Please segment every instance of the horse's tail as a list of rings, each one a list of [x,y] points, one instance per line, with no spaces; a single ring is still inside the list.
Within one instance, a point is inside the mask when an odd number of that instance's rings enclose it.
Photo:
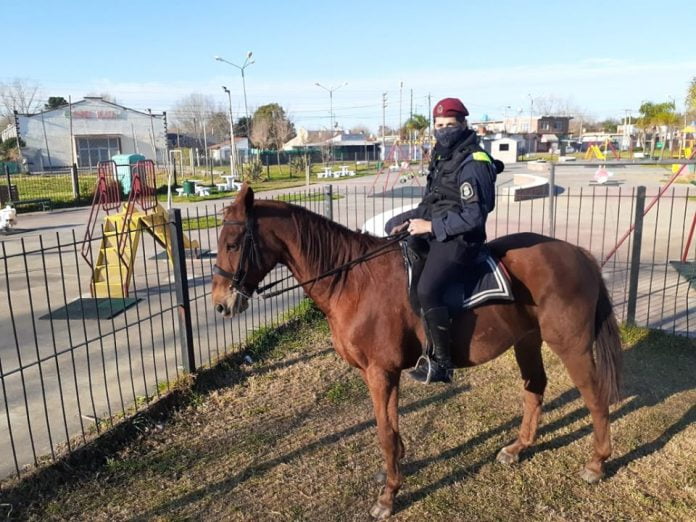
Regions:
[[[608,405],[619,400],[620,394],[622,363],[622,352],[619,328],[613,310],[612,304],[604,281],[600,274],[600,285],[595,317],[595,357],[598,374],[600,394],[608,399]]]

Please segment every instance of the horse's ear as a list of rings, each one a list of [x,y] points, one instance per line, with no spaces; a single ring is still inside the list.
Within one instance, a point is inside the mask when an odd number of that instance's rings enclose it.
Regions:
[[[247,210],[252,208],[254,201],[254,192],[248,183],[244,183],[241,188],[236,197],[235,203],[240,204]]]

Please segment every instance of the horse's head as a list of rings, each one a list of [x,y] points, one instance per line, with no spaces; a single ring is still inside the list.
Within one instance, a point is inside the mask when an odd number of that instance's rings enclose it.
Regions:
[[[216,311],[226,317],[244,312],[248,307],[248,302],[260,282],[275,265],[277,260],[270,250],[264,247],[263,239],[259,233],[257,218],[254,206],[254,192],[248,185],[244,184],[233,203],[224,210],[222,226],[218,240],[216,264],[213,271],[212,290],[212,300]]]

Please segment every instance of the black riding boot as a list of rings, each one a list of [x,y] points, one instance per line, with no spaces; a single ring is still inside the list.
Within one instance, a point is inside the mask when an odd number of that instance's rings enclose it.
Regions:
[[[433,348],[433,358],[421,357],[413,370],[409,372],[410,376],[416,380],[423,383],[438,382],[450,383],[452,379],[453,366],[450,351],[451,341],[449,312],[447,306],[429,309],[424,315],[428,336],[432,340]]]

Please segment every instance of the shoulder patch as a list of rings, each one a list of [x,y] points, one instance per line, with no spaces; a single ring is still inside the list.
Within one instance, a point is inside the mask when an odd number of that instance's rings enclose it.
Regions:
[[[490,163],[491,161],[487,153],[485,152],[480,151],[472,153],[472,156],[474,160],[487,162]]]
[[[472,202],[477,201],[475,192],[473,187],[470,182],[463,182],[460,187],[460,194],[462,201],[467,202]]]

